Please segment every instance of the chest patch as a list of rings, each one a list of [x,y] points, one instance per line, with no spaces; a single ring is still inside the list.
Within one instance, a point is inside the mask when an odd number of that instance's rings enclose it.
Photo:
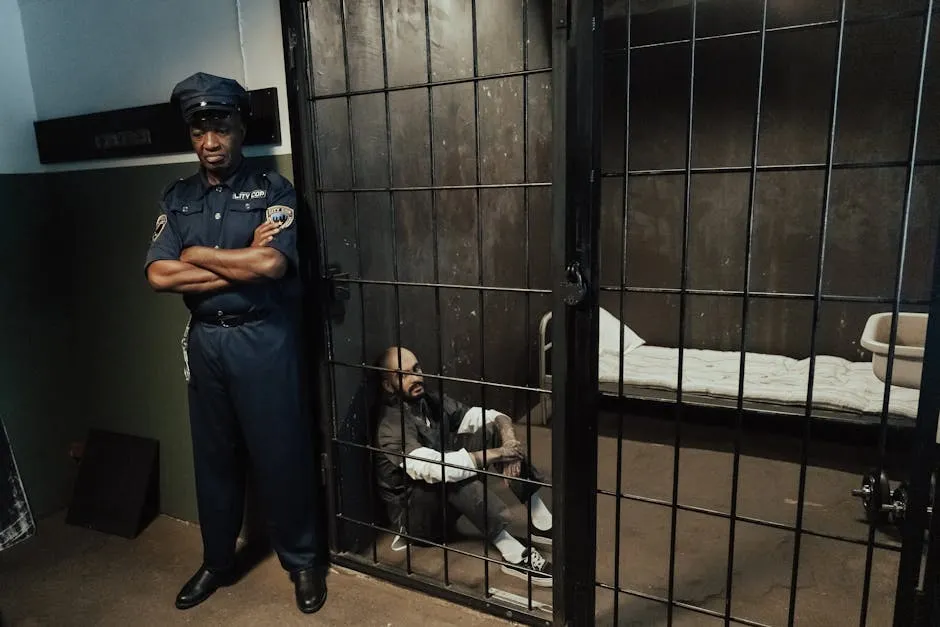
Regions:
[[[294,212],[292,208],[282,205],[274,205],[266,209],[266,221],[274,224],[278,224],[282,230],[287,228],[294,222]]]
[[[243,192],[237,192],[232,194],[232,200],[250,200],[255,199],[262,198],[266,197],[266,191],[258,189],[259,190],[255,190]]]

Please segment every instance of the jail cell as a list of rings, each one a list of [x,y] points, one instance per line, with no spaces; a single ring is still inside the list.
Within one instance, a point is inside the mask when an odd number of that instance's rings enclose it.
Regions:
[[[852,492],[870,469],[884,469],[893,489],[905,477],[910,438],[918,415],[920,361],[902,357],[903,346],[924,347],[938,217],[938,173],[937,54],[935,30],[926,31],[927,3],[766,1],[604,2],[599,391],[611,400],[602,416],[598,473],[597,624],[654,624],[892,624],[902,530],[883,512],[867,512]],[[887,358],[892,316],[900,312],[892,372],[877,377],[872,361]]]
[[[325,392],[319,406],[327,428],[331,549],[337,562],[525,623],[706,625],[889,624],[913,613],[913,565],[919,564],[927,491],[927,458],[940,400],[918,388],[936,366],[926,336],[938,232],[937,57],[932,1],[768,0],[615,0],[573,1],[314,0],[281,6],[299,29],[301,89],[305,180],[319,275],[334,289],[348,289],[349,300],[326,311]],[[453,539],[426,541],[389,521],[377,487],[375,433],[382,381],[402,382],[409,374],[381,359],[388,347],[404,347],[418,355],[426,391],[510,415],[531,462],[563,485],[532,481],[567,534],[558,550],[537,548],[567,570],[550,589],[507,575],[499,552],[441,501],[440,522],[459,528]],[[528,512],[491,468],[484,495],[510,503],[512,534],[529,547]],[[886,510],[910,487],[911,525]],[[585,351],[585,329],[596,335],[597,351]]]
[[[529,411],[537,405],[537,327],[539,316],[551,306],[549,230],[551,225],[552,136],[550,32],[551,7],[541,2],[436,2],[406,1],[342,2],[338,0],[308,3],[310,96],[316,158],[316,206],[322,264],[349,293],[342,319],[331,320],[328,363],[331,379],[331,455],[334,462],[333,529],[337,550],[355,565],[413,585],[428,586],[466,602],[501,603],[539,623],[551,619],[552,590],[502,572],[505,561],[481,530],[446,505],[445,481],[431,485],[441,496],[436,512],[444,527],[457,526],[454,539],[419,539],[390,520],[377,486],[376,459],[388,454],[375,439],[384,375],[396,376],[380,358],[390,346],[413,352],[419,361],[426,393],[509,415],[531,463],[551,475],[549,432],[532,433]],[[483,500],[503,499],[512,512],[512,535],[530,549],[526,520],[531,503],[519,501],[490,466]],[[550,508],[551,493],[546,481],[534,484]],[[405,469],[420,460],[399,455]],[[403,525],[417,528],[406,507]]]

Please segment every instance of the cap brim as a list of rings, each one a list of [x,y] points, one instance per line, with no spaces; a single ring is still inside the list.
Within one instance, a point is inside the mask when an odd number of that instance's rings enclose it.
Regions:
[[[197,107],[183,114],[185,121],[189,122],[203,114],[216,114],[221,113],[230,115],[240,112],[236,106],[213,104],[207,104],[207,105]]]

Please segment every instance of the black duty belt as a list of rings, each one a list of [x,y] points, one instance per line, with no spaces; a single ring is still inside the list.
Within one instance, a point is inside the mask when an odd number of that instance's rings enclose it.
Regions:
[[[258,311],[253,311],[239,314],[226,314],[222,312],[217,312],[212,314],[194,313],[193,320],[200,323],[224,327],[236,327],[251,322],[259,320],[265,317],[264,312]]]

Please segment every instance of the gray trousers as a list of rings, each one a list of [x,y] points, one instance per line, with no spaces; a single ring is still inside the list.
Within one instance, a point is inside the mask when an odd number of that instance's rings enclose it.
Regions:
[[[408,481],[407,513],[402,516],[401,524],[409,530],[409,535],[434,542],[442,542],[452,536],[456,522],[461,516],[465,516],[488,540],[492,540],[509,525],[509,508],[493,489],[484,497],[486,491],[485,476],[478,476],[457,482],[430,484],[423,481]],[[471,452],[500,447],[499,429],[491,422],[486,429],[475,434],[458,434],[452,439],[451,450],[463,448]],[[524,504],[541,486],[509,479],[510,490]],[[521,463],[520,478],[549,483],[549,478],[524,459]],[[493,470],[493,465],[487,460],[488,470]]]

